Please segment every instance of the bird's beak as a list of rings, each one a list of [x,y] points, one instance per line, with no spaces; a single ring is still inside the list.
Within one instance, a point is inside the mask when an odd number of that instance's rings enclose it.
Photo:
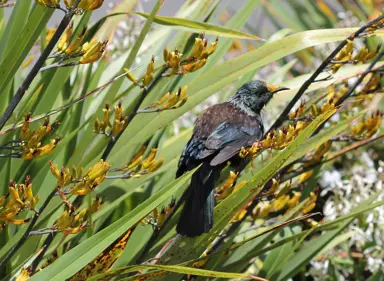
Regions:
[[[282,87],[270,85],[268,87],[269,92],[273,94],[277,93],[277,92],[286,90],[290,90],[290,89],[286,87]]]

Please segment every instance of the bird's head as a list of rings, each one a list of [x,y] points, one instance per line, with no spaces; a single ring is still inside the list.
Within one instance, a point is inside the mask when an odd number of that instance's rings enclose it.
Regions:
[[[259,80],[255,80],[244,84],[238,89],[233,97],[229,101],[244,111],[251,115],[256,114],[260,114],[260,112],[265,105],[267,105],[275,93],[281,91],[290,89],[285,87],[280,87],[269,85],[263,81]]]

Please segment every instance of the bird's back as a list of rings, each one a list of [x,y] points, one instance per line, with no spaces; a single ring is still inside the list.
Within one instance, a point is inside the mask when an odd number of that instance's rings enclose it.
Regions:
[[[197,119],[195,123],[193,134],[191,138],[185,147],[179,161],[177,176],[179,176],[187,171],[192,169],[199,165],[204,160],[209,160],[213,161],[213,166],[221,164],[229,160],[234,154],[240,150],[242,146],[248,145],[260,138],[263,134],[264,129],[260,115],[256,114],[249,114],[229,102],[225,102],[214,105],[203,111]]]

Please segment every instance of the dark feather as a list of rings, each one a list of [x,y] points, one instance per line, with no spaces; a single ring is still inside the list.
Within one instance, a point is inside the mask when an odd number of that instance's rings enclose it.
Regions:
[[[209,231],[213,225],[214,193],[215,195],[214,185],[220,174],[220,169],[210,167],[209,163],[204,163],[192,176],[190,187],[189,187],[186,201],[180,216],[176,229],[179,234],[186,235],[190,237],[198,236]]]
[[[176,230],[179,234],[190,236],[197,236],[209,231],[213,225],[214,194],[215,183],[227,161],[233,160],[235,155],[239,152],[241,148],[262,137],[264,130],[260,115],[256,114],[249,114],[243,111],[232,103],[224,102],[213,106],[202,112],[196,121],[192,137],[186,145],[180,158],[178,169],[176,175],[177,177],[203,163],[203,164],[192,176],[190,185],[187,191],[186,201],[182,210]]]

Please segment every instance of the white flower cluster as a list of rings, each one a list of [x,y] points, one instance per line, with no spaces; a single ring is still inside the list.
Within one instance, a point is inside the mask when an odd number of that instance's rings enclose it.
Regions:
[[[354,208],[372,196],[378,193],[375,203],[384,199],[384,162],[379,160],[379,167],[375,168],[373,157],[369,152],[363,152],[356,163],[348,169],[328,171],[323,173],[320,183],[323,188],[320,197],[324,197],[328,192],[329,197],[324,205],[323,212],[325,221],[331,221],[338,217],[348,214]],[[339,245],[311,262],[313,267],[310,274],[318,280],[326,280],[330,263],[338,259],[346,261],[350,252],[355,252],[358,257],[366,260],[366,270],[373,272],[384,270],[384,206],[380,206],[359,216],[344,232],[352,232],[351,237],[346,242]],[[351,272],[345,272],[346,268],[332,264],[333,268],[340,271],[338,275],[341,279],[352,274],[353,267],[350,268]]]

